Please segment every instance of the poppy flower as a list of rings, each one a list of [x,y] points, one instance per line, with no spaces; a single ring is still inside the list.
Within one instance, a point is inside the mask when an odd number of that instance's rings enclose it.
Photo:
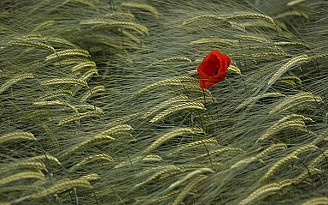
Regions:
[[[230,59],[227,55],[223,54],[218,50],[214,50],[209,53],[198,67],[197,70],[199,77],[200,82],[200,86],[202,89],[211,87],[213,85],[223,80],[226,76],[228,72],[228,68],[230,64]]]

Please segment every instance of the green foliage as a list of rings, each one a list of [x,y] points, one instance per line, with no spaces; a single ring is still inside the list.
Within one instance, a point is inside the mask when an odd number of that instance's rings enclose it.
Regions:
[[[224,0],[220,1],[172,1],[126,1],[122,0],[110,1],[99,0],[21,1],[2,0],[0,7],[0,204],[220,204],[323,204],[327,202],[327,146],[328,48],[326,12],[328,4],[321,0],[245,1]],[[199,89],[196,68],[207,53],[216,48],[230,56],[232,62],[225,80],[206,90]]]

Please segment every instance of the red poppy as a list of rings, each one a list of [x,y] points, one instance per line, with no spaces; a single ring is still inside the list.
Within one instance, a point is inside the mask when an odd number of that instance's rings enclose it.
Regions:
[[[223,80],[226,76],[228,72],[228,68],[230,64],[230,59],[227,55],[223,54],[218,50],[214,50],[209,53],[198,67],[197,70],[199,77],[200,83],[200,87],[204,89],[204,88],[208,88],[217,83]]]

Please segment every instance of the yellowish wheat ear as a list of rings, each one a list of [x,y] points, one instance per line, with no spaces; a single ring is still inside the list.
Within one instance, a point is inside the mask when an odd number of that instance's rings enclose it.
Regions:
[[[197,40],[193,41],[190,43],[191,45],[204,44],[211,44],[226,45],[231,46],[236,45],[238,44],[238,40],[229,39],[225,39],[221,38],[209,37],[211,38],[201,38]]]
[[[60,4],[62,6],[67,5],[65,4],[70,3],[77,4],[78,6],[89,7],[96,9],[98,5],[99,7],[100,5],[100,1],[96,1],[82,0],[67,0]]]
[[[17,83],[17,82],[22,80],[34,78],[34,75],[31,73],[25,73],[27,74],[23,74],[17,75],[10,79],[0,86],[0,94],[7,90],[10,87],[14,84]]]
[[[53,65],[58,66],[65,66],[69,65],[70,66],[86,62],[94,62],[90,60],[82,57],[71,57],[66,59],[62,59],[56,60],[54,63],[53,61]]]
[[[209,144],[218,145],[218,144],[217,140],[213,138],[208,138],[210,139],[205,139],[193,142],[186,144],[183,145],[174,150],[169,153],[168,152],[168,156],[173,156],[178,153],[186,151],[187,149],[199,146],[203,146],[207,144]]]
[[[196,102],[189,102],[181,104],[174,106],[173,106],[159,113],[148,122],[154,123],[160,120],[161,120],[167,116],[173,113],[183,110],[189,109],[204,110],[202,111],[206,110],[206,109],[202,103]]]
[[[171,191],[185,182],[193,179],[200,175],[202,175],[206,173],[211,173],[215,172],[211,169],[207,168],[199,168],[189,173],[177,181],[171,184],[168,188],[164,190],[164,193],[170,192]]]
[[[22,172],[14,174],[4,177],[0,179],[0,185],[3,185],[11,182],[18,181],[25,179],[32,179],[45,180],[45,178],[44,174],[40,171],[25,171],[23,172]]]
[[[137,9],[143,10],[148,12],[152,14],[153,16],[158,17],[158,13],[156,9],[153,7],[147,4],[131,2],[123,2],[125,3],[121,3],[122,8],[123,7]]]
[[[228,68],[228,71],[231,72],[235,73],[236,74],[241,75],[241,70],[236,66],[231,64]]]
[[[181,191],[174,201],[173,201],[172,205],[177,205],[181,204],[182,201],[186,198],[188,194],[194,187],[195,186],[199,183],[207,178],[207,176],[205,175],[200,175],[196,177],[189,181]]]
[[[115,140],[115,138],[108,136],[97,136],[82,142],[76,145],[75,145],[67,150],[66,151],[65,153],[61,155],[61,158],[64,158],[69,156],[73,154],[77,151],[84,147],[85,147],[91,144],[98,144],[105,141],[110,141]]]
[[[84,165],[91,163],[95,161],[102,160],[106,161],[113,162],[113,158],[109,155],[105,154],[95,154],[97,155],[92,155],[84,159],[70,168],[69,171],[70,172],[72,172]]]
[[[25,160],[25,161],[30,162],[41,162],[47,164],[50,162],[51,162],[57,165],[61,165],[60,161],[55,157],[51,155],[45,154],[43,155],[41,155],[33,157],[26,159]]]
[[[49,21],[45,21],[39,24],[35,27],[34,31],[40,31],[46,29],[48,27],[50,27],[56,24],[57,23],[53,20],[47,20]]]
[[[30,40],[26,39],[16,39],[18,40],[13,40],[8,43],[12,45],[17,45],[21,46],[37,48],[42,49],[48,50],[52,52],[53,53],[55,53],[55,49],[50,45],[40,42]]]
[[[180,192],[180,190],[176,190],[174,191],[173,191],[165,195],[152,200],[153,204],[160,204],[162,202],[171,198],[175,195]]]
[[[316,168],[314,167],[318,167],[318,166],[323,160],[327,158],[328,153],[328,149],[325,150],[325,151],[320,154],[320,155],[315,158],[309,163],[309,167]]]
[[[129,135],[129,132],[133,130],[133,129],[131,126],[127,125],[119,125],[104,131],[97,135],[89,139],[79,143],[75,145],[70,148],[63,154],[60,156],[63,158],[67,157],[73,154],[80,149],[90,145],[102,143],[108,141],[112,141],[116,139],[113,137],[119,137],[123,135]]]
[[[61,106],[69,108],[73,111],[77,113],[78,113],[78,112],[77,108],[70,104],[65,102],[62,102],[58,100],[54,100],[50,101],[43,101],[33,102],[33,105],[38,106]]]
[[[41,85],[49,85],[66,84],[71,84],[84,86],[88,87],[88,85],[86,81],[82,79],[72,78],[54,78],[56,79],[52,79],[44,81],[41,82]]]
[[[55,91],[54,91],[50,93],[45,94],[39,97],[39,99],[43,100],[47,100],[59,97],[65,97],[63,96],[71,97],[73,96],[73,92],[69,90],[57,90]]]
[[[76,45],[67,40],[62,38],[48,37],[43,37],[43,40],[47,42],[49,42],[53,44],[59,44],[59,45],[68,47],[72,48],[73,46],[73,48],[77,46]]]
[[[277,144],[274,144],[267,148],[265,150],[258,154],[254,157],[249,157],[239,161],[230,167],[231,169],[239,167],[243,165],[247,165],[248,164],[259,160],[262,161],[261,157],[262,158],[268,155],[269,153],[279,149],[287,149],[287,146],[285,144],[281,143]]]
[[[328,204],[328,197],[317,197],[310,199],[300,205],[324,205]]]
[[[153,65],[158,65],[169,62],[192,62],[189,58],[185,57],[173,57],[169,58],[166,58],[155,62],[150,64],[149,66],[148,64],[148,67],[155,66]]]
[[[307,0],[290,0],[287,4],[287,6],[294,6],[303,2]]]
[[[141,45],[142,43],[142,41],[137,36],[126,30],[123,30],[122,28],[122,34],[126,37],[132,42],[136,43],[137,45]]]
[[[0,144],[2,144],[6,143],[10,141],[26,140],[30,140],[35,141],[37,140],[32,133],[28,132],[10,132],[12,133],[5,134],[1,136],[0,137]]]
[[[162,144],[167,141],[177,136],[185,135],[190,134],[194,134],[203,133],[203,130],[202,130],[198,128],[178,128],[160,137],[147,148],[143,151],[144,154],[148,153],[155,149]]]
[[[123,124],[115,126],[103,131],[99,134],[97,135],[105,135],[116,136],[118,134],[126,133],[126,134],[131,132],[132,130],[133,132],[133,128],[129,125],[125,124]]]
[[[290,161],[295,159],[299,159],[298,156],[299,154],[310,151],[313,151],[319,148],[312,144],[307,144],[297,148],[291,153],[281,159],[274,164],[265,174],[262,178],[261,180],[266,180],[270,178],[284,166]]]
[[[72,57],[70,56],[77,57],[83,57],[89,59],[91,56],[88,51],[81,49],[65,49],[67,50],[58,51],[52,54],[51,54],[46,57],[46,61],[55,60],[59,60],[63,57]]]
[[[148,162],[155,161],[157,162],[162,160],[162,158],[158,155],[147,155],[143,156],[139,156],[131,158],[128,159],[128,160],[121,162],[113,167],[115,168],[113,169],[123,168],[121,167],[131,166],[136,163],[143,162]]]
[[[100,85],[101,86],[96,86],[92,88],[89,90],[88,90],[83,94],[82,95],[80,99],[80,102],[84,102],[88,99],[94,94],[100,92],[105,92],[105,87]]]
[[[270,137],[275,135],[283,130],[287,130],[289,129],[291,130],[296,129],[299,131],[308,132],[306,128],[305,121],[306,121],[310,120],[302,115],[290,114],[292,115],[285,116],[285,117],[281,119],[265,131],[257,140],[257,142],[264,140]]]
[[[270,40],[264,37],[255,36],[249,35],[235,35],[235,37],[241,40],[251,41],[256,42],[262,43],[266,43],[270,42]]]
[[[66,117],[62,118],[59,122],[58,125],[63,125],[73,121],[78,121],[82,119],[82,118],[91,117],[99,116],[104,114],[102,110],[100,108],[96,107],[95,106],[95,110],[90,111],[81,113],[79,113]]]
[[[80,24],[85,25],[95,25],[91,28],[95,30],[96,30],[108,28],[113,28],[118,27],[123,28],[127,28],[132,30],[135,31],[141,35],[148,35],[148,31],[147,27],[143,26],[143,25],[132,22],[124,21],[111,21],[104,19],[93,19],[89,20],[85,20],[80,22]]]
[[[314,103],[322,102],[322,98],[318,96],[313,95],[311,92],[301,92],[292,96],[287,97],[284,99],[270,111],[270,114],[277,113],[282,113],[295,109],[302,109],[307,107],[305,106],[311,105]]]
[[[213,155],[217,155],[221,154],[225,152],[239,152],[243,151],[243,150],[239,148],[228,147],[224,147],[222,148],[221,148],[211,151],[207,153],[196,156],[194,159],[196,159],[208,157]]]
[[[154,107],[150,108],[147,112],[144,113],[143,117],[144,119],[154,114],[160,110],[170,105],[181,102],[188,102],[189,100],[189,98],[185,95],[179,95],[179,96],[171,98],[162,102]]]
[[[282,76],[284,77],[280,77],[276,82],[280,83],[285,84],[293,88],[296,88],[297,84],[301,84],[302,83],[301,79],[296,76]]]
[[[256,96],[252,97],[251,97],[247,99],[236,108],[236,111],[238,111],[248,106],[250,106],[250,107],[259,100],[264,98],[271,97],[269,98],[274,97],[282,97],[287,96],[278,92],[272,92],[274,93],[270,93],[260,94]]]
[[[181,77],[176,77],[159,81],[152,84],[140,90],[136,93],[135,92],[134,96],[138,96],[142,94],[157,88],[159,87],[172,86],[170,85],[181,86],[185,86],[190,84],[194,84],[198,83],[198,79],[193,77],[183,76]]]
[[[221,20],[225,20],[224,19],[223,17],[220,17],[216,15],[199,15],[201,16],[197,16],[189,19],[183,22],[183,25],[186,25],[191,24],[200,20],[207,19]]]
[[[87,81],[94,75],[98,76],[98,70],[94,68],[92,69],[91,69],[87,71],[81,75],[80,80],[85,81]]]
[[[302,55],[297,56],[291,59],[275,72],[272,77],[268,80],[268,83],[267,83],[269,87],[275,83],[279,78],[291,68],[296,65],[301,65],[303,63],[309,62],[310,60],[310,59],[306,54],[302,54]]]
[[[78,179],[65,181],[61,181],[56,183],[43,191],[36,193],[32,195],[31,196],[32,199],[36,199],[44,197],[55,194],[61,193],[67,190],[77,187],[90,188],[88,189],[92,188],[91,184],[90,183],[87,179],[81,178],[83,179]]]
[[[15,170],[19,169],[26,168],[30,170],[34,170],[45,171],[47,172],[48,171],[44,163],[40,162],[34,162],[23,160],[25,161],[16,162],[12,163],[2,164],[2,167],[0,167],[0,171],[4,171]]]
[[[328,149],[326,149],[326,150],[319,154],[320,155],[311,160],[308,164],[303,170],[297,177],[293,178],[293,180],[295,184],[300,183],[307,180],[313,174],[317,174],[322,173],[325,171],[321,170],[321,166],[319,166],[322,161],[327,158],[328,153]],[[312,144],[308,144],[308,145],[298,150],[298,152],[309,151],[309,149],[315,150],[316,148],[317,147]]]
[[[237,13],[233,15],[227,17],[226,19],[232,20],[233,18],[233,20],[237,19],[241,20],[246,19],[258,19],[266,21],[274,25],[275,25],[275,24],[274,20],[270,17],[269,16],[258,13]]]
[[[285,180],[283,181],[269,184],[261,187],[257,189],[240,202],[238,205],[242,205],[253,204],[257,201],[268,196],[273,194],[282,189],[282,188],[286,186],[290,186],[292,184],[291,181],[287,180]]]
[[[159,171],[158,171],[153,175],[146,180],[136,185],[132,188],[135,189],[144,185],[150,182],[159,178],[162,178],[163,175],[170,176],[171,174],[175,174],[182,171],[182,169],[181,168],[174,165],[170,165],[166,166],[158,167],[157,169],[161,170]],[[168,173],[170,174],[167,174]]]
[[[92,69],[96,69],[97,67],[95,63],[96,62],[90,61],[84,61],[86,62],[82,62],[74,66],[71,70],[73,72],[75,72],[82,69],[83,68],[87,68],[85,67]]]
[[[270,146],[257,155],[256,156],[257,159],[260,159],[266,156],[270,153],[280,149],[284,150],[287,149],[287,145],[283,143],[277,143],[279,144],[274,144]]]

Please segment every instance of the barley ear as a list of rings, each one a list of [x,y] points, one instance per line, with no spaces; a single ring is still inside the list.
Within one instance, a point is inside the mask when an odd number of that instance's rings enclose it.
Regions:
[[[3,185],[14,181],[18,181],[24,179],[32,179],[45,180],[45,178],[44,174],[40,171],[25,171],[23,172],[22,172],[14,174],[4,177],[0,179],[0,185]]]
[[[140,3],[124,2],[125,3],[121,3],[121,5],[122,7],[138,9],[142,10],[147,11],[153,15],[153,16],[158,17],[158,13],[156,9],[156,8],[153,7],[147,4]]]
[[[172,205],[179,205],[184,199],[190,191],[191,189],[192,191],[192,188],[200,182],[206,179],[208,177],[205,175],[200,175],[198,176],[193,179],[187,184],[186,185],[181,191],[174,201],[173,201]]]
[[[267,82],[268,87],[270,87],[285,73],[291,68],[296,65],[301,65],[299,64],[305,63],[310,61],[310,59],[306,54],[302,54],[302,55],[297,56],[291,59],[275,72],[272,77],[268,80],[268,84]]]
[[[313,198],[309,200],[308,200],[300,205],[323,205],[328,204],[328,197],[315,197],[317,198]]]
[[[73,189],[71,188],[77,187],[92,188],[92,187],[89,181],[85,179],[74,179],[76,180],[71,180],[58,182],[43,191],[36,193],[32,195],[31,196],[32,199],[37,199],[45,197],[51,195],[64,192],[66,190]]]
[[[31,140],[35,141],[37,140],[32,133],[28,132],[13,132],[11,133],[5,134],[1,136],[0,137],[0,144],[6,143],[10,141],[25,140]]]
[[[10,87],[14,84],[18,82],[19,81],[31,78],[34,78],[34,75],[31,73],[25,73],[27,74],[23,74],[17,75],[10,79],[0,86],[0,94],[7,90]]]
[[[186,103],[180,104],[169,108],[161,112],[151,119],[149,122],[154,123],[162,119],[171,114],[182,110],[191,109],[204,110],[202,111],[206,110],[206,109],[202,103],[194,102],[188,102]]]
[[[188,134],[192,134],[203,133],[203,130],[202,130],[198,128],[178,128],[160,137],[147,148],[142,152],[145,153],[143,154],[148,153],[155,149],[162,144],[170,139],[174,138],[174,137]]]
[[[283,187],[288,186],[292,184],[290,180],[283,180],[285,181],[274,183],[268,184],[259,188],[254,191],[239,203],[239,205],[242,205],[253,204],[257,201],[269,195],[271,195],[282,189]]]

